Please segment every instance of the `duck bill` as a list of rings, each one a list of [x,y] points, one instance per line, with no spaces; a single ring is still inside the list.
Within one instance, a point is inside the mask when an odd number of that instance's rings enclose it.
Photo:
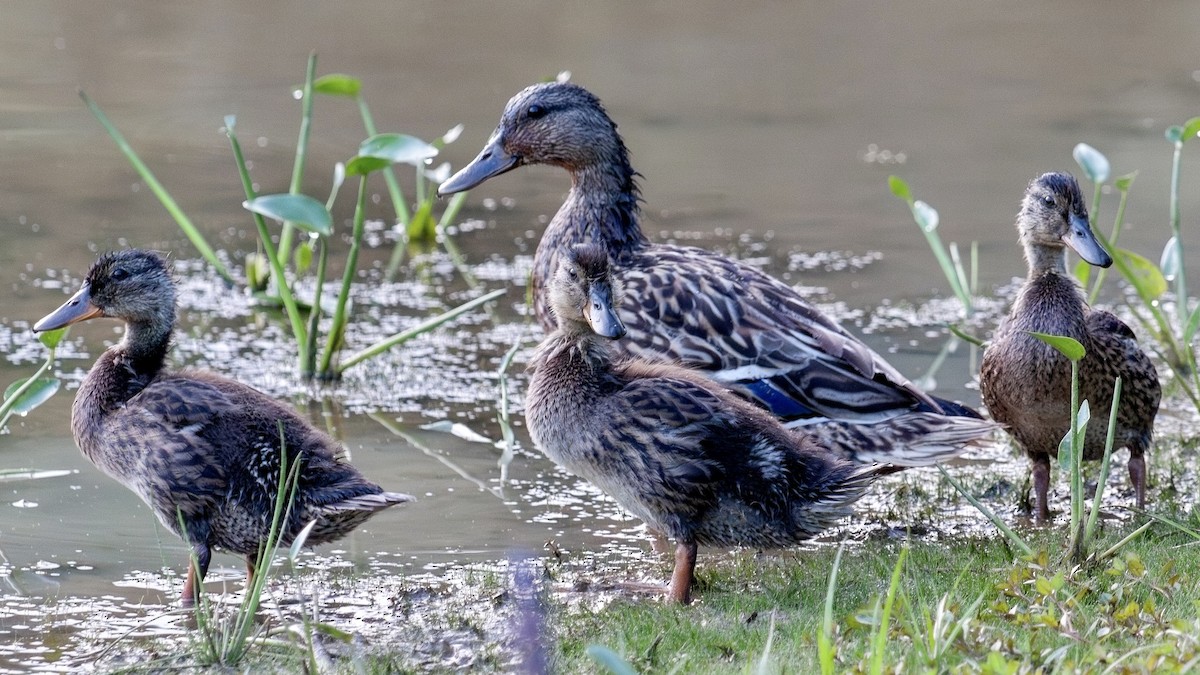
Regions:
[[[1069,246],[1085,261],[1090,264],[1105,268],[1109,267],[1113,262],[1112,258],[1095,237],[1087,220],[1075,214],[1071,214],[1069,220],[1069,230],[1063,237],[1063,241]]]
[[[619,339],[627,333],[626,327],[617,315],[613,307],[612,289],[606,284],[597,284],[592,286],[589,295],[589,306],[585,314],[587,322],[596,334],[609,339]]]
[[[58,329],[76,323],[90,319],[104,316],[103,311],[92,303],[90,297],[90,285],[85,283],[69,300],[57,309],[37,322],[33,328],[34,332],[40,332]]]
[[[520,157],[508,153],[504,147],[503,136],[498,129],[478,156],[469,164],[440,185],[438,189],[438,196],[442,197],[471,189],[491,178],[516,168],[520,163]]]

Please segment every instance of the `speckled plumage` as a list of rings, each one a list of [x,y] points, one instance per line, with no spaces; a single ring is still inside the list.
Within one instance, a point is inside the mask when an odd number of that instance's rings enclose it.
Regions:
[[[289,519],[282,528],[282,541],[287,546],[309,521],[317,521],[306,542],[312,546],[342,538],[381,509],[413,499],[406,495],[389,492],[370,482],[345,460],[339,443],[306,422],[293,409],[252,388],[223,377],[195,370],[164,371],[175,315],[174,286],[164,259],[153,252],[130,250],[103,255],[91,268],[80,291],[57,311],[38,322],[34,330],[48,330],[98,316],[114,317],[127,323],[124,340],[101,355],[81,385],[73,405],[72,426],[77,445],[96,466],[140,496],[164,525],[190,543],[200,565],[198,580],[190,567],[183,602],[193,602],[215,547],[244,556],[251,576],[260,547],[268,537],[280,475],[281,442],[286,446],[289,463],[300,461],[299,480]]]
[[[439,188],[442,195],[463,190],[526,163],[561,166],[572,175],[572,189],[543,236],[535,254],[532,280],[538,318],[547,331],[555,328],[545,288],[566,251],[574,244],[593,242],[603,245],[612,261],[613,275],[627,290],[619,312],[630,336],[613,347],[622,356],[682,365],[695,370],[787,420],[872,423],[914,413],[978,417],[974,410],[922,393],[873,350],[804,300],[794,289],[751,266],[704,249],[651,243],[641,230],[638,185],[622,139],[595,95],[570,82],[533,85],[511,98],[489,143],[475,160]],[[948,421],[933,425],[980,443],[990,440],[990,426]]]
[[[1133,331],[1110,312],[1088,308],[1081,289],[1066,270],[1066,246],[1071,245],[1089,263],[1107,267],[1112,260],[1092,235],[1084,202],[1073,176],[1050,172],[1029,184],[1016,224],[1029,266],[1029,274],[1007,318],[1001,323],[984,355],[981,367],[981,394],[992,417],[1005,426],[1031,459],[1038,521],[1049,518],[1047,498],[1050,461],[1070,427],[1071,369],[1068,359],[1033,336],[1030,331],[1070,337],[1080,342],[1087,352],[1079,367],[1081,400],[1089,401],[1091,417],[1085,437],[1084,459],[1094,460],[1102,458],[1115,379],[1121,376],[1122,386],[1114,448],[1130,448],[1129,471],[1139,508],[1144,504],[1145,482],[1144,454],[1149,447],[1161,393],[1155,367],[1138,345]]]
[[[633,514],[677,540],[676,568],[671,585],[671,598],[687,602],[697,545],[780,547],[806,540],[842,518],[882,469],[878,466],[862,466],[836,457],[802,433],[787,430],[776,418],[687,368],[636,360],[614,361],[607,338],[624,334],[614,310],[619,293],[607,291],[612,283],[606,252],[597,245],[574,246],[548,290],[559,327],[537,349],[526,399],[526,418],[534,443],[557,464],[597,486]]]

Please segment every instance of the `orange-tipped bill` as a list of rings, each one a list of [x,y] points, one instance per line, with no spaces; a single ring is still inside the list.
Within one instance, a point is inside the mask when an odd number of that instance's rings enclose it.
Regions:
[[[90,285],[85,283],[69,300],[57,309],[37,322],[33,328],[34,332],[40,332],[58,329],[76,323],[90,319],[104,316],[103,311],[90,302]]]

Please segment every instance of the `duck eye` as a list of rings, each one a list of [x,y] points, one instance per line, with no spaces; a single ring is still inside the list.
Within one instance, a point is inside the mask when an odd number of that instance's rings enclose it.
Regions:
[[[1057,205],[1055,201],[1052,196],[1044,196],[1041,200],[1046,207],[1053,208]]]
[[[129,276],[129,272],[123,268],[116,268],[110,275],[111,279],[115,281],[119,281],[125,279]]]
[[[575,268],[568,268],[567,272],[569,276],[573,279],[577,278],[578,277],[578,273]]]
[[[538,119],[544,117],[548,111],[542,105],[534,104],[527,109],[527,116],[531,119]]]

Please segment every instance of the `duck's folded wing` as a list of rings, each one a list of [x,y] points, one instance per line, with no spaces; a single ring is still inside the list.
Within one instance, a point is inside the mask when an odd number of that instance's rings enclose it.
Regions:
[[[817,417],[875,422],[912,410],[942,411],[940,404],[916,387],[862,341],[841,328],[786,285],[742,263],[700,249],[655,247],[619,269],[625,292],[620,315],[631,335],[617,346],[641,358],[673,361],[702,371],[724,385],[760,402],[778,416],[790,419]]]

